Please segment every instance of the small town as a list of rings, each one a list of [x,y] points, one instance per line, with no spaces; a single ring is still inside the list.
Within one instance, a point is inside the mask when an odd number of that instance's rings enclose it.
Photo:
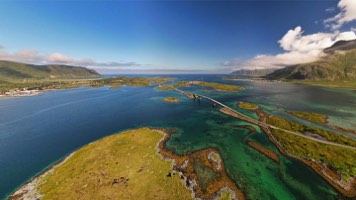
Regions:
[[[28,90],[25,88],[21,89],[21,90],[19,89],[11,90],[2,94],[0,94],[0,97],[17,97],[32,96],[36,96],[40,94],[41,92],[38,90]]]

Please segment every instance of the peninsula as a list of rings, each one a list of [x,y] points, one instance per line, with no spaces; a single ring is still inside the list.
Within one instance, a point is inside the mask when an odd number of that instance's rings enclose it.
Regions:
[[[109,136],[86,145],[40,175],[34,178],[24,185],[11,196],[9,200],[22,199],[66,199],[70,198],[99,199],[189,199],[197,198],[208,199],[233,199],[237,197],[244,199],[243,195],[226,175],[223,163],[219,153],[214,149],[206,149],[193,152],[183,156],[177,155],[170,151],[165,149],[165,143],[170,138],[170,134],[176,134],[175,130],[141,128]]]

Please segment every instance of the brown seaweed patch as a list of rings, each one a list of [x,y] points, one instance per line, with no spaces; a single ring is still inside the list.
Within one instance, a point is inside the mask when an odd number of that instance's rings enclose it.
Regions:
[[[187,153],[183,155],[178,155],[173,152],[173,150],[167,150],[165,147],[166,142],[170,139],[171,133],[163,129],[159,129],[160,131],[164,131],[166,134],[165,138],[159,143],[159,153],[165,157],[175,160],[174,169],[183,174],[182,179],[184,179],[187,187],[193,190],[195,198],[208,199],[212,199],[219,195],[221,190],[225,188],[228,188],[235,193],[235,196],[239,199],[245,199],[243,194],[232,181],[228,176],[225,171],[224,163],[222,161],[218,162],[210,157],[212,153],[217,155],[221,158],[220,154],[217,150],[213,148],[209,148],[192,152]]]
[[[280,159],[278,155],[274,152],[270,150],[255,142],[251,141],[246,141],[247,144],[251,147],[255,149],[263,154],[267,157],[278,163],[279,163]]]

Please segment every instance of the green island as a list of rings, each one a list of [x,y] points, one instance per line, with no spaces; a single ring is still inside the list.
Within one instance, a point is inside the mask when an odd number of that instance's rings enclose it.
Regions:
[[[156,89],[161,90],[168,90],[172,89],[172,85],[166,84],[162,84],[164,85],[160,85],[156,87]]]
[[[306,164],[314,170],[342,194],[348,197],[356,197],[356,188],[354,187],[356,183],[356,169],[355,150],[338,146],[322,143],[317,141],[326,141],[346,145],[352,147],[356,147],[356,141],[348,137],[322,129],[307,126],[284,119],[280,117],[266,114],[261,109],[253,110],[259,117],[259,121],[278,128],[271,128],[262,124],[260,126],[271,140],[283,154]],[[271,152],[261,145],[247,141],[248,145],[264,154],[277,162],[279,160],[278,156],[270,154],[273,152]],[[234,117],[241,118],[241,116],[223,112],[223,113]],[[297,133],[316,140],[312,140],[296,135]],[[295,134],[286,131],[291,131]]]
[[[74,88],[82,86],[94,87],[111,86],[112,89],[116,89],[125,85],[128,86],[148,86],[156,84],[161,84],[173,80],[172,78],[164,77],[128,77],[122,76],[110,78],[102,78],[102,76],[94,70],[83,67],[63,65],[35,65],[9,61],[0,61],[0,96],[29,96],[38,95],[40,92],[48,90],[63,89]]]
[[[106,137],[85,146],[70,155],[62,161],[24,185],[9,198],[11,200],[28,198],[41,199],[152,199],[193,199],[193,197],[206,197],[224,200],[233,199],[238,195],[243,199],[242,194],[227,177],[223,168],[214,169],[215,161],[209,160],[207,154],[214,155],[214,160],[221,157],[216,151],[207,149],[199,151],[183,156],[176,155],[162,148],[166,141],[170,138],[170,134],[177,132],[172,130],[169,132],[164,129],[139,128]],[[199,184],[194,187],[194,183]]]
[[[260,107],[255,104],[250,103],[246,102],[240,102],[236,105],[239,107],[243,109],[251,110],[255,110],[260,109],[258,108]]]
[[[163,100],[167,102],[174,103],[176,103],[180,101],[180,99],[176,97],[165,97]]]
[[[309,135],[313,137],[317,137],[319,139],[337,143],[346,145],[354,147],[356,147],[356,141],[348,137],[328,131],[322,129],[306,126],[298,123],[292,122],[282,118],[275,116],[269,116],[266,122],[271,125],[288,130],[289,130],[303,134]]]
[[[293,115],[302,119],[310,121],[315,123],[322,124],[326,124],[327,122],[327,116],[320,114],[312,112],[301,112],[295,111],[291,111],[287,113],[289,113]]]
[[[299,160],[312,168],[339,191],[344,195],[351,197],[356,196],[356,189],[353,187],[356,183],[356,161],[354,158],[355,154],[355,150],[329,145],[306,139],[284,131],[283,130],[273,129],[268,130],[264,129],[266,133],[275,144],[281,151],[283,153],[291,157],[297,158]],[[356,147],[356,141],[341,135],[320,129],[310,127],[295,123],[279,117],[262,115],[265,117],[266,123],[289,130],[310,136],[320,140],[324,140]]]
[[[304,112],[288,111],[288,113],[299,118],[315,123],[326,126],[327,127],[334,130],[344,132],[349,134],[354,135],[356,134],[356,130],[346,129],[341,127],[328,124],[328,118],[326,115],[318,114],[320,113],[308,112]]]
[[[181,82],[177,82],[172,86],[177,87],[188,87],[192,85],[198,86],[211,88],[220,91],[238,91],[242,89],[242,87],[235,85],[224,84],[212,82],[198,81],[179,81]]]
[[[84,85],[85,86],[96,88],[97,87],[107,86],[111,86],[112,89],[116,89],[126,85],[127,86],[132,86],[139,87],[148,86],[156,84],[162,84],[173,79],[166,77],[130,77],[121,76],[117,77],[98,79],[79,79],[68,80],[70,79],[62,80],[56,80],[49,79],[37,80],[15,81],[3,83],[0,83],[0,95],[2,94],[5,96],[21,96],[21,94],[28,94],[32,92],[37,94],[39,92],[48,90],[63,89],[76,88]]]

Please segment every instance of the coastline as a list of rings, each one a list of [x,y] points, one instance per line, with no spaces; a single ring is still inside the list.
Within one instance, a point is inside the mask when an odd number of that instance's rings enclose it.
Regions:
[[[332,186],[337,190],[340,194],[350,198],[352,198],[356,197],[356,178],[354,177],[349,179],[352,179],[347,183],[342,180],[340,175],[336,171],[321,163],[318,163],[310,159],[306,159],[295,156],[286,151],[282,146],[274,137],[272,133],[268,128],[262,127],[261,128],[265,133],[268,137],[269,139],[277,148],[282,154],[303,163],[310,167],[314,171],[318,174]],[[265,115],[266,114],[261,111],[257,111],[257,115],[260,117],[260,121],[264,121],[266,117]],[[334,180],[334,179],[338,179],[339,180]]]
[[[209,159],[209,154],[213,152],[217,154],[221,157],[219,151],[212,147],[191,152],[187,153],[183,155],[178,155],[173,152],[173,150],[167,150],[165,147],[167,141],[171,138],[171,134],[175,134],[176,131],[172,132],[166,129],[156,128],[152,128],[152,130],[156,130],[164,133],[165,135],[163,139],[159,144],[159,154],[166,158],[174,160],[174,170],[180,172],[184,177],[185,183],[187,188],[191,190],[193,194],[195,199],[215,199],[219,195],[222,190],[227,189],[233,191],[236,198],[240,200],[244,200],[245,196],[241,190],[237,188],[236,184],[232,182],[232,181],[226,173],[224,164],[222,160],[218,163],[210,162],[213,160]],[[213,181],[208,186],[206,191],[204,192],[201,187],[196,180],[199,178],[193,171],[191,164],[193,159],[202,158],[204,163],[208,165],[217,171],[221,174],[221,179]]]
[[[31,200],[36,200],[41,199],[41,194],[39,194],[36,188],[38,185],[38,181],[43,178],[48,174],[52,172],[55,169],[60,166],[73,156],[76,152],[77,151],[75,151],[66,156],[62,159],[59,160],[49,167],[33,177],[22,185],[6,198],[9,200],[18,200],[22,199]]]
[[[171,151],[166,150],[165,147],[166,142],[171,138],[171,134],[178,133],[174,128],[169,130],[162,128],[148,128],[151,130],[163,135],[162,139],[156,144],[156,154],[166,161],[168,160],[172,161],[173,176],[176,172],[182,181],[182,183],[191,193],[192,199],[218,199],[219,195],[224,191],[229,193],[234,199],[245,200],[244,195],[230,179],[225,171],[224,164],[222,160],[218,163],[214,163],[213,159],[209,158],[210,153],[216,153],[221,157],[220,153],[215,148],[209,148],[188,153],[188,154],[180,156],[175,154]],[[70,159],[79,149],[61,159],[43,171],[26,182],[13,192],[6,198],[9,200],[18,200],[22,199],[31,200],[36,200],[41,199],[42,196],[37,189],[40,180]],[[211,182],[206,193],[202,191],[197,180],[197,175],[191,172],[187,173],[183,170],[190,167],[186,160],[191,156],[203,156],[205,162],[219,170],[223,176],[220,180]],[[82,147],[82,148],[94,142],[94,141]]]
[[[291,154],[285,150],[282,146],[274,137],[271,131],[268,127],[260,126],[260,127],[267,136],[269,140],[273,143],[282,154],[303,163],[310,167],[314,171],[318,174],[332,186],[342,195],[349,198],[353,198],[356,197],[356,177],[353,177],[347,182],[343,180],[340,174],[326,165],[327,164],[319,163],[311,159],[307,159],[298,157]],[[259,117],[259,121],[265,122],[266,118],[266,114],[259,109],[253,110]],[[222,113],[233,117],[237,117],[227,112],[222,112],[222,108],[220,111]]]
[[[350,135],[355,137],[356,135],[356,130],[346,129],[338,126],[332,125],[330,125],[328,119],[329,119],[328,116],[325,116],[325,120],[324,118],[323,122],[317,122],[309,119],[309,118],[296,115],[292,112],[291,111],[287,111],[287,113],[293,116],[303,120],[325,126],[333,130],[343,132]]]
[[[0,98],[4,98],[19,97],[25,97],[38,96],[42,94],[43,92],[47,92],[47,90],[25,90],[23,91],[7,92],[3,94],[0,94]]]

